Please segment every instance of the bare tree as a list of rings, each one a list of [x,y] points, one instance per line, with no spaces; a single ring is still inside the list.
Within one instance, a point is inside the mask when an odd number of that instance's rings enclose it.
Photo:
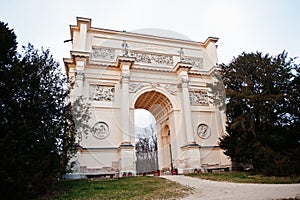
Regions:
[[[143,129],[139,131],[141,132],[138,136],[138,137],[135,148],[136,150],[137,162],[136,166],[137,170],[137,173],[147,173],[152,172],[156,170],[158,170],[158,165],[157,144],[157,133],[156,129],[155,124],[150,124],[150,126]]]

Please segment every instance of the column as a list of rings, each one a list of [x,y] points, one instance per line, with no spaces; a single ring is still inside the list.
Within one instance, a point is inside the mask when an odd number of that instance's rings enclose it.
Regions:
[[[163,146],[163,167],[165,168],[169,166],[170,166],[170,162],[171,162],[169,146],[168,142],[168,138],[167,136],[163,136],[162,138]]]
[[[179,84],[181,85],[182,93],[182,111],[184,116],[185,128],[187,145],[194,144],[195,144],[194,137],[192,122],[191,115],[190,102],[188,84],[189,83],[188,76],[188,72],[192,67],[192,65],[188,63],[178,62],[175,67],[175,69],[177,72]]]
[[[82,59],[78,58],[76,60],[76,67],[74,70],[74,78],[72,81],[74,84],[73,88],[71,90],[70,97],[70,101],[71,103],[73,108],[72,111],[73,112],[78,108],[78,104],[77,100],[82,96],[83,96],[84,90],[85,68],[85,63]],[[83,136],[79,133],[76,138],[76,142],[77,142],[81,145],[79,146],[83,146]],[[80,123],[77,122],[79,121],[75,121],[75,127],[78,131],[80,128]],[[81,102],[82,101],[78,102],[81,103]]]
[[[122,176],[124,172],[125,173],[129,173],[130,171],[134,176],[136,173],[136,168],[135,163],[136,159],[135,155],[135,151],[134,147],[131,143],[130,122],[130,113],[129,106],[130,108],[129,97],[129,87],[130,73],[130,69],[134,62],[134,58],[126,57],[118,57],[117,61],[121,71],[120,83],[121,85],[121,121],[121,144],[119,148],[120,158],[120,174],[118,175]]]
[[[75,98],[80,96],[83,95],[84,78],[84,74],[85,62],[81,60],[77,60],[76,62],[75,77],[75,82],[73,95]]]
[[[87,32],[88,28],[88,22],[84,21],[81,21],[80,24],[80,32],[79,37],[78,50],[83,51],[85,51],[86,47]]]
[[[122,97],[121,109],[122,127],[122,145],[129,145],[131,144],[130,139],[130,130],[129,125],[130,121],[129,108],[129,79],[130,75],[129,72],[125,73],[124,71],[121,75]]]
[[[190,81],[186,80],[188,79],[182,78],[182,91],[183,105],[183,109],[185,122],[186,132],[187,142],[188,144],[192,144],[195,143],[194,140],[194,136],[191,116],[190,101],[189,97],[188,82]]]
[[[129,97],[129,85],[130,73],[130,69],[133,64],[135,60],[135,58],[127,57],[122,56],[117,58],[117,62],[119,67],[120,67],[121,73],[120,81],[121,87],[121,119],[122,137],[121,146],[132,146],[131,141],[130,134],[131,136],[130,129],[130,113],[129,106],[130,108]]]
[[[192,117],[190,105],[189,88],[188,72],[191,68],[191,65],[190,65],[186,63],[178,63],[175,69],[177,70],[179,83],[180,83],[182,92],[182,110],[185,124],[185,128],[186,138],[187,144],[181,147],[182,150],[184,155],[185,161],[184,165],[180,166],[178,170],[182,173],[187,173],[185,172],[191,173],[195,168],[199,168],[200,166],[200,150],[199,150],[201,146],[195,143],[194,136],[194,134],[192,122]]]

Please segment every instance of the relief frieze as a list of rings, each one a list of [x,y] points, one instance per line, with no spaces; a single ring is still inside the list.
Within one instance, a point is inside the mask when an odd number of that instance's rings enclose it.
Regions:
[[[129,92],[134,93],[141,89],[150,85],[149,83],[137,83],[133,82],[129,84]]]
[[[92,50],[92,58],[97,59],[101,59],[113,61],[115,58],[115,51],[114,49],[98,47],[93,47]]]
[[[129,92],[134,93],[144,88],[145,87],[150,87],[154,88],[159,87],[164,89],[172,95],[175,95],[177,91],[177,86],[175,85],[167,84],[147,83],[143,83],[131,82],[129,85]]]
[[[136,58],[136,62],[141,63],[153,64],[160,65],[173,65],[173,56],[168,55],[156,54],[151,53],[133,52],[131,50],[130,55],[131,57],[135,57]]]
[[[183,57],[182,60],[184,62],[189,63],[191,64],[193,68],[197,69],[201,69],[203,66],[203,58],[187,57]]]
[[[113,86],[94,85],[90,85],[89,98],[91,100],[105,102],[110,102],[114,101],[115,91],[115,87]]]
[[[208,99],[208,95],[207,91],[190,91],[189,93],[190,101],[191,105],[196,105],[194,106],[203,105],[207,105],[209,104]]]

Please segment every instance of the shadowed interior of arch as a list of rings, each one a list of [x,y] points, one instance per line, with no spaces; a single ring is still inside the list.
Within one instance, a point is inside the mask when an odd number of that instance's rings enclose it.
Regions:
[[[158,121],[167,116],[168,114],[172,109],[172,104],[168,98],[166,96],[159,92],[155,91],[144,92],[136,101],[135,104],[135,109],[145,109],[152,113],[156,120],[157,121]]]

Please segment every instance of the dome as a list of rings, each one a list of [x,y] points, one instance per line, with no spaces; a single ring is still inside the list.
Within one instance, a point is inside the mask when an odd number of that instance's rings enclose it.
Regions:
[[[148,35],[162,37],[175,39],[186,40],[191,40],[190,38],[180,33],[173,31],[165,29],[153,28],[144,28],[142,29],[138,29],[130,31],[131,32],[146,35]]]

